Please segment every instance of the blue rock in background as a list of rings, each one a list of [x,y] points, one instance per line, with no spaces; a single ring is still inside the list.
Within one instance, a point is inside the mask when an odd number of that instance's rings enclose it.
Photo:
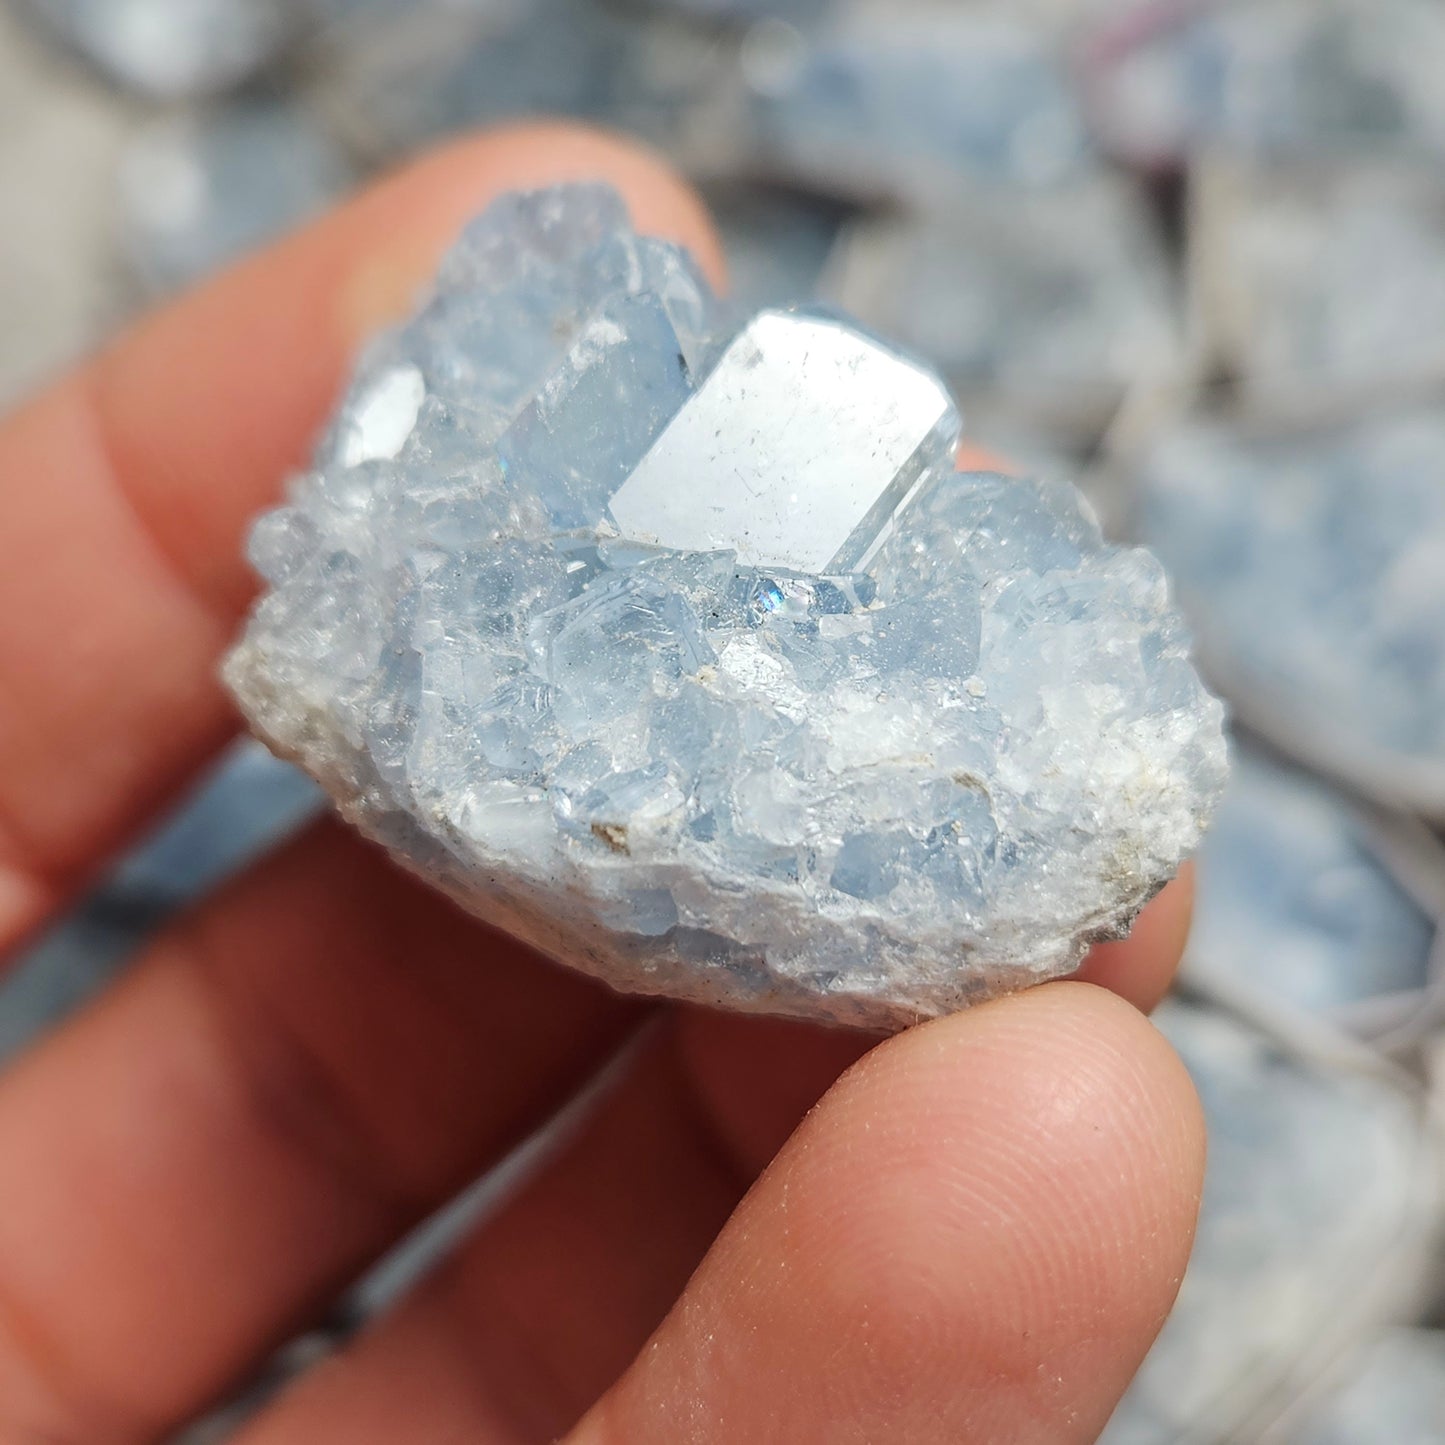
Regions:
[[[1216,980],[1306,1014],[1347,1017],[1351,1005],[1388,995],[1420,993],[1427,986],[1436,923],[1390,874],[1382,861],[1366,815],[1329,787],[1246,744],[1236,743],[1230,784],[1199,857],[1198,891],[1188,977]]]

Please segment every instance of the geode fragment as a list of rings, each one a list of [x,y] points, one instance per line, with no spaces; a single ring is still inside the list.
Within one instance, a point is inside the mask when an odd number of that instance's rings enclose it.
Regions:
[[[756,1010],[892,1027],[1073,969],[1092,940],[1119,935],[1197,843],[1226,771],[1218,705],[1199,684],[1159,566],[1147,553],[1109,548],[1074,490],[952,468],[961,423],[941,381],[896,351],[829,314],[774,310],[736,322],[677,248],[633,234],[615,193],[586,185],[503,199],[468,230],[419,315],[372,348],[311,471],[253,534],[252,559],[270,584],[226,677],[258,733],[321,780],[349,819],[475,913],[621,988]]]

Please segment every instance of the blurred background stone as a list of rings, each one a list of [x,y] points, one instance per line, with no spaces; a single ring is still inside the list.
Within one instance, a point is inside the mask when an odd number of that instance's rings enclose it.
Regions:
[[[1184,977],[1285,1011],[1332,1019],[1347,1031],[1386,1032],[1425,1011],[1424,996],[1430,987],[1438,921],[1431,907],[1439,900],[1413,898],[1408,883],[1392,876],[1381,834],[1385,824],[1324,783],[1277,760],[1253,742],[1236,739],[1230,785],[1199,858],[1198,899]],[[1445,875],[1444,854],[1428,845],[1423,867]]]
[[[1195,1251],[1173,1314],[1107,1432],[1104,1445],[1151,1445],[1174,1440],[1256,1441],[1273,1419],[1369,1330],[1414,1307],[1441,1197],[1437,1146],[1427,1127],[1422,1092],[1347,1050],[1318,1053],[1191,1004],[1172,1003],[1159,1012],[1160,1028],[1178,1049],[1199,1089],[1209,1129],[1210,1155]]]
[[[1445,1420],[1445,1330],[1391,1330],[1362,1352],[1352,1379],[1297,1436],[1298,1445],[1439,1445]]]

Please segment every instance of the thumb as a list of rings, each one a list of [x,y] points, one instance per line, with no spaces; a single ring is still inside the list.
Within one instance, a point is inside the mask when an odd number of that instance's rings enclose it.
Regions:
[[[829,1093],[741,1205],[672,1312],[629,1371],[568,1439],[568,1445],[811,1445],[935,1445],[1087,1442],[1101,1431],[1168,1311],[1187,1260],[1202,1176],[1203,1136],[1197,1102],[1182,1066],[1147,1021],[1126,1004],[1086,984],[1050,986],[910,1032],[873,1052]]]

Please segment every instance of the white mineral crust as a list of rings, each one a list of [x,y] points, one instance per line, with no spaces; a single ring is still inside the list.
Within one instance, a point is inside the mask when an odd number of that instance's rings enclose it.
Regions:
[[[1146,552],[1109,547],[1074,489],[953,469],[959,417],[933,374],[835,316],[770,310],[738,325],[677,248],[633,234],[615,193],[586,185],[504,199],[469,229],[417,317],[371,349],[311,471],[255,530],[251,557],[269,585],[225,674],[257,732],[320,780],[349,819],[474,913],[622,989],[888,1028],[1074,969],[1092,941],[1118,936],[1197,844],[1226,775],[1220,708],[1199,683],[1159,565]]]

